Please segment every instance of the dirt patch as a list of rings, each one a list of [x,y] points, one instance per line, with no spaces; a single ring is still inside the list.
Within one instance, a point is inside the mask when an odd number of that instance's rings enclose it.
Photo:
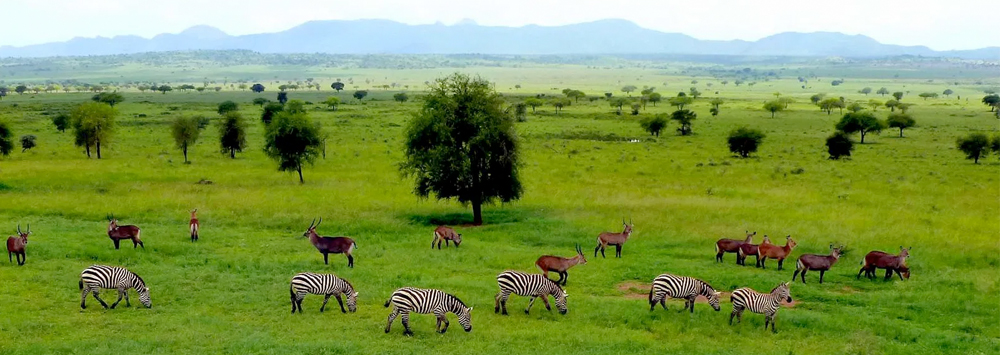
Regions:
[[[635,281],[626,281],[618,284],[617,289],[624,293],[625,298],[632,299],[648,299],[648,296],[651,285]]]
[[[797,299],[793,298],[793,302],[789,303],[784,301],[781,302],[781,306],[785,308],[794,308],[801,302]]]
[[[726,301],[730,300],[730,297],[731,293],[729,292],[721,292],[719,296],[720,303],[722,301]],[[708,299],[706,297],[699,295],[696,299],[695,303],[708,303]]]

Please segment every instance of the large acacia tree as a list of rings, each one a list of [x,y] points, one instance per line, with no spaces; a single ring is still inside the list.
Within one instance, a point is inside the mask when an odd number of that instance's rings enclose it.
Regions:
[[[79,147],[84,147],[88,158],[91,156],[91,147],[95,147],[98,160],[102,158],[101,151],[102,143],[106,143],[110,140],[114,127],[117,110],[110,106],[95,102],[87,102],[73,108],[70,114],[71,125],[75,134],[75,139],[74,143]]]
[[[423,107],[410,122],[406,130],[405,159],[399,166],[402,174],[415,180],[414,193],[423,198],[433,194],[439,199],[456,198],[459,202],[472,204],[475,225],[482,223],[481,206],[495,201],[508,202],[521,198],[522,185],[519,179],[519,143],[514,127],[514,120],[504,109],[505,102],[489,82],[481,78],[456,73],[448,77],[436,80],[430,87],[430,93],[426,95]]]

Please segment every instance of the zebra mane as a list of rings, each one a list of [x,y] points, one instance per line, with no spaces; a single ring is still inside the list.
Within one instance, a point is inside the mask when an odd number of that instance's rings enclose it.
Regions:
[[[707,296],[708,293],[713,293],[717,291],[711,286],[711,285],[704,281],[695,279],[700,282],[702,286],[703,286],[702,291],[705,291],[707,288],[708,292],[704,294]]]
[[[455,296],[451,294],[446,293],[449,299],[454,301],[461,305],[464,308],[468,308],[467,305]]]
[[[783,287],[785,287],[785,285],[783,284],[780,285],[774,288],[769,292],[772,293],[773,293],[779,289]]]
[[[138,279],[139,283],[141,283],[144,288],[146,285],[143,279],[138,275],[130,271],[128,272],[130,273]]]
[[[339,278],[338,276],[338,278],[346,284],[352,290],[354,290],[354,288],[352,284],[348,281],[345,279]]]

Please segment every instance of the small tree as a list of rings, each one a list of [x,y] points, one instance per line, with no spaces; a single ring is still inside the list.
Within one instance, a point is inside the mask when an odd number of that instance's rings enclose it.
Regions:
[[[536,107],[541,106],[545,103],[540,99],[536,98],[527,98],[524,103],[532,109],[532,113],[535,113]]]
[[[280,104],[284,105],[288,100],[288,97],[287,92],[283,91],[282,91],[277,94],[277,100]]]
[[[333,111],[336,111],[341,102],[339,98],[334,96],[330,96],[322,103],[325,105]]]
[[[819,102],[819,106],[821,110],[825,111],[830,115],[833,109],[838,108],[843,108],[844,104],[843,102],[837,98],[826,98]]]
[[[689,91],[689,96],[695,99],[697,99],[702,93],[694,87],[691,87]]]
[[[884,104],[880,101],[876,99],[872,99],[868,101],[868,105],[872,110],[873,111],[877,111],[878,107],[884,106],[882,105]]]
[[[559,115],[564,107],[570,104],[572,102],[568,99],[564,98],[557,98],[552,100],[552,105],[554,106],[556,114]]]
[[[36,145],[36,136],[32,135],[23,135],[20,140],[22,149],[22,153],[35,147]]]
[[[196,117],[178,117],[171,123],[171,132],[177,148],[181,149],[183,153],[185,163],[189,163],[188,156],[188,151],[190,147],[196,143],[200,135],[199,123],[200,119]]]
[[[306,111],[304,102],[300,100],[291,100],[287,102],[284,108],[284,111],[294,114],[299,113],[305,113]]]
[[[929,98],[937,98],[938,96],[938,94],[937,93],[929,92],[924,92],[926,93],[921,93],[917,95],[925,100],[926,100]]]
[[[724,105],[724,100],[720,98],[713,98],[710,102],[712,108],[716,109],[717,112],[718,110],[723,103]]]
[[[609,105],[616,108],[616,114],[621,115],[624,106],[629,104],[631,102],[627,98],[619,97],[615,98],[613,98],[609,100]]]
[[[856,102],[852,102],[851,104],[847,106],[847,109],[851,112],[859,112],[863,110],[864,110],[864,106],[860,103]]]
[[[262,122],[266,125],[270,124],[277,113],[284,111],[284,107],[281,103],[271,102],[264,106],[261,117]]]
[[[352,96],[356,99],[360,101],[361,100],[368,95],[368,92],[365,90],[357,90],[359,91],[355,91]]]
[[[344,83],[340,82],[341,81],[337,81],[331,84],[331,88],[338,92],[342,91],[345,87]]]
[[[655,107],[658,102],[662,101],[662,97],[661,93],[653,92],[648,95],[648,101],[653,103],[654,107]]]
[[[872,88],[868,87],[866,87],[860,90],[859,89],[859,93],[861,93],[867,96],[869,94],[872,92]]]
[[[785,109],[785,104],[777,100],[767,101],[763,106],[763,108],[771,113],[771,118],[774,118],[776,113]]]
[[[882,96],[889,94],[889,90],[887,88],[883,87],[881,87],[876,93]]]
[[[8,156],[14,147],[14,135],[9,124],[5,121],[0,120],[0,156]]]
[[[255,93],[260,93],[265,91],[265,86],[259,83],[256,83],[250,87],[251,91]]]
[[[117,115],[117,110],[110,106],[94,102],[87,102],[76,107],[70,112],[71,124],[75,133],[75,144],[79,147],[84,147],[88,158],[91,156],[91,147],[95,147],[98,159],[102,159],[101,150],[102,143],[106,144],[110,140],[114,127],[114,119]]]
[[[621,91],[626,93],[629,97],[630,95],[630,93],[635,91],[638,88],[634,85],[626,85],[621,88]]]
[[[167,85],[161,85],[157,87],[156,86],[156,91],[158,91],[162,93],[160,94],[165,94],[165,93],[173,90],[173,88],[171,86]]]
[[[402,103],[406,102],[409,98],[407,94],[402,92],[393,95],[393,97],[394,101]]]
[[[270,102],[270,100],[263,98],[256,98],[252,100],[253,105],[261,106],[262,107],[266,104]]]
[[[900,91],[901,92],[893,92],[892,95],[897,101],[901,101],[904,95],[904,93]]]
[[[649,133],[654,136],[659,137],[661,130],[667,126],[667,121],[663,114],[659,114],[651,117],[647,117],[641,120],[640,123],[641,128]]]
[[[200,93],[203,93],[206,89],[206,87],[197,87],[195,90]]]
[[[681,126],[676,130],[682,135],[687,135],[692,133],[692,123],[698,116],[692,111],[683,109],[675,111],[671,114],[671,119],[678,122]]]
[[[810,101],[814,104],[819,105],[820,102],[824,99],[826,94],[820,93],[819,94],[815,94],[810,97]]]
[[[124,97],[120,94],[115,92],[109,93],[105,92],[103,93],[98,93],[92,97],[92,101],[97,102],[108,104],[112,107],[121,102],[125,101]]]
[[[266,127],[264,153],[277,162],[279,171],[297,171],[301,183],[304,183],[302,168],[304,164],[312,164],[316,157],[321,154],[322,136],[320,126],[311,122],[306,113],[297,113],[281,112],[276,115],[273,122]]]
[[[946,96],[947,97],[951,97],[949,96],[955,92],[951,89],[945,89],[942,94]]]
[[[982,103],[990,107],[990,112],[994,112],[994,110],[1000,107],[1000,94],[990,94],[983,97]]]
[[[873,132],[877,134],[881,132],[881,130],[885,128],[885,124],[869,112],[852,112],[844,115],[840,121],[834,126],[838,130],[849,134],[860,133],[860,141],[863,145],[866,134]]]
[[[992,151],[999,156],[1000,156],[1000,135],[994,135],[990,142],[990,150]]]
[[[894,114],[890,114],[886,121],[888,127],[895,128],[899,128],[899,137],[902,138],[904,129],[909,128],[915,126],[915,121],[909,114],[903,113],[898,114],[892,113]]]
[[[632,115],[639,115],[641,108],[642,110],[642,105],[638,103],[633,103],[631,106],[631,111]]]
[[[841,131],[837,131],[826,139],[826,145],[828,149],[829,158],[836,160],[842,157],[850,157],[853,149],[853,143],[848,135]]]
[[[668,99],[668,103],[675,107],[679,110],[683,110],[685,106],[690,104],[694,102],[694,99],[686,96],[678,96]]]
[[[889,100],[888,99],[884,105],[892,111],[890,112],[895,112],[896,109],[899,104],[900,103],[896,100],[892,99]]]
[[[765,137],[764,133],[758,130],[745,127],[741,127],[731,132],[727,140],[729,149],[733,153],[745,158],[746,158],[752,153],[756,152]]]
[[[19,85],[15,87],[15,92],[19,94],[19,95],[23,95],[28,89],[28,87],[24,85]]]
[[[721,111],[717,108],[713,107],[709,109],[710,114],[714,117],[717,116],[720,112]]]
[[[988,153],[990,148],[990,143],[989,139],[985,134],[979,133],[973,133],[965,137],[958,138],[957,143],[958,149],[965,153],[968,159],[973,159],[976,164],[981,157],[985,157]]]
[[[60,113],[51,118],[54,125],[59,132],[64,132],[68,128],[70,123],[70,116],[64,113]]]
[[[527,115],[527,105],[524,103],[518,103],[514,105],[515,111],[515,117],[518,122],[524,122],[528,119],[526,119]]]
[[[246,124],[242,116],[239,112],[232,111],[223,115],[218,128],[219,132],[221,152],[224,154],[228,153],[233,160],[236,152],[242,152],[246,145]]]
[[[224,115],[230,112],[235,112],[239,110],[237,103],[232,101],[227,100],[219,104],[216,112],[220,115]]]

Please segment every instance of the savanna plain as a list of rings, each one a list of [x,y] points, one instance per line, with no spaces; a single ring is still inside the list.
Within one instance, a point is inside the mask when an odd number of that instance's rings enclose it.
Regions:
[[[74,79],[89,83],[107,82],[123,95],[113,139],[102,148],[102,159],[87,158],[70,133],[56,131],[50,118],[92,98],[90,92],[11,93],[0,101],[0,119],[9,123],[16,135],[37,135],[36,148],[0,158],[0,230],[12,235],[17,225],[31,225],[26,264],[0,263],[0,354],[78,353],[493,353],[890,354],[1000,354],[1000,244],[1000,165],[995,154],[974,163],[956,148],[956,138],[975,132],[997,135],[1000,122],[981,101],[984,87],[997,87],[996,69],[940,68],[910,63],[882,67],[820,63],[711,63],[641,60],[591,64],[526,61],[456,65],[438,62],[414,68],[296,64],[216,65],[211,60],[183,57],[167,65],[117,58],[122,63],[77,65],[4,62],[5,85]],[[589,95],[557,112],[550,103],[531,110],[515,127],[521,143],[523,198],[513,203],[484,206],[484,226],[472,226],[470,208],[450,200],[422,199],[413,195],[413,181],[400,175],[405,127],[421,106],[426,82],[458,71],[491,80],[511,104],[544,93],[543,100],[561,96],[566,87]],[[682,300],[668,300],[668,310],[648,311],[648,283],[661,272],[696,277],[727,293],[742,286],[765,292],[791,279],[795,258],[804,253],[826,254],[830,244],[845,245],[849,251],[819,284],[817,272],[790,286],[794,302],[777,311],[777,334],[764,330],[764,316],[746,313],[740,325],[727,325],[732,306],[725,296],[719,313],[699,302],[694,313],[680,312]],[[264,128],[254,98],[275,99],[278,85],[307,79],[319,83],[320,89],[288,90],[288,98],[306,101],[307,113],[327,134],[326,156],[304,168],[304,184],[292,173],[283,172],[262,152]],[[830,160],[824,143],[842,114],[822,112],[809,98],[818,93],[860,102],[891,97],[857,92],[865,87],[903,91],[917,125],[900,135],[892,128],[867,136],[848,159]],[[536,304],[529,316],[520,311],[528,298],[512,296],[509,316],[493,314],[496,275],[503,270],[535,272],[534,259],[543,254],[572,256],[578,243],[589,261],[568,271],[569,312],[565,316]],[[389,310],[382,306],[394,289],[406,286],[443,289],[474,307],[471,333],[462,332],[453,314],[450,332],[435,334],[433,315],[411,315],[414,337],[404,337],[398,322],[390,334],[382,333]],[[92,264],[123,266],[142,276],[150,288],[153,308],[133,307],[104,310],[90,298],[87,310],[80,310],[79,272]],[[688,107],[697,113],[692,135],[679,136],[672,121],[658,138],[640,128],[642,118],[675,110],[666,100],[619,116],[603,93],[636,99],[645,85],[669,98],[694,86],[703,94]],[[357,313],[342,314],[334,301],[320,314],[321,296],[306,296],[303,314],[290,314],[289,279],[298,272],[336,273],[360,291]],[[742,237],[747,230],[782,244],[789,234],[799,243],[782,271],[735,265],[735,254],[715,262],[715,240]],[[216,106],[226,100],[236,101],[248,121],[247,148],[234,159],[219,152]],[[909,281],[856,278],[862,257],[870,250],[896,251],[911,246]],[[320,234],[350,236],[358,242],[353,269],[342,255],[330,255],[330,266],[302,235],[313,219],[323,217]],[[172,139],[169,124],[176,117],[201,115],[211,122],[190,150],[187,165]],[[622,218],[634,221],[635,229],[620,258],[593,256],[599,231],[620,231]],[[113,213],[122,223],[140,225],[145,248],[115,250],[106,233],[106,216]],[[725,144],[730,130],[746,126],[767,134],[758,152],[745,159],[732,155]],[[132,81],[220,86],[222,90],[141,92],[124,84]],[[453,225],[464,238],[460,248],[429,248],[437,224]],[[188,210],[198,208],[202,238],[193,244],[187,235]],[[793,101],[773,118],[761,106],[777,94]],[[243,80],[268,87],[262,94],[228,85]],[[320,103],[331,95],[343,101],[335,111]],[[921,99],[918,93],[954,90],[952,95]],[[718,116],[710,115],[710,99],[723,98]],[[349,84],[339,93],[329,87],[337,78]],[[370,92],[362,101],[351,96],[356,89]],[[398,92],[408,92],[408,102],[393,101]],[[873,113],[883,120],[889,109],[880,106]],[[740,77],[756,85],[734,85]]]

